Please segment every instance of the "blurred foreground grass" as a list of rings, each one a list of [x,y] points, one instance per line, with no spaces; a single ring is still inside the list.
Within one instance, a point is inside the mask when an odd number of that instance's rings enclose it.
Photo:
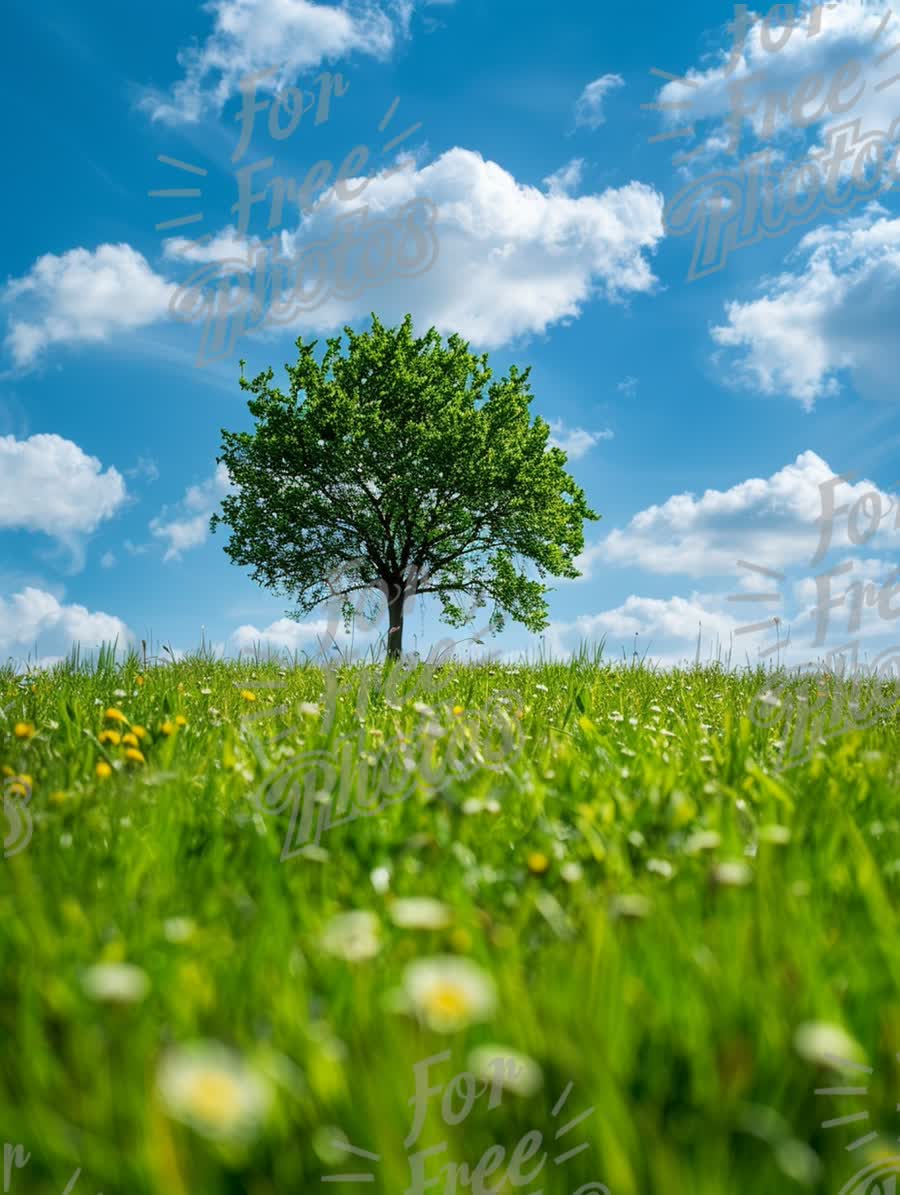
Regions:
[[[839,1192],[853,1173],[896,1154],[900,1074],[898,725],[892,685],[872,725],[816,741],[795,767],[781,768],[787,695],[805,688],[828,709],[841,685],[832,678],[798,679],[771,699],[771,726],[750,714],[767,678],[703,667],[666,673],[587,662],[518,666],[448,664],[434,672],[233,664],[198,658],[147,670],[103,658],[93,670],[70,665],[26,676],[0,672],[0,749],[9,837],[0,864],[0,1145],[21,1143],[31,1160],[8,1175],[10,1192],[60,1195],[78,1167],[77,1195],[222,1195],[229,1193],[466,1191],[635,1192]],[[486,1090],[458,1124],[444,1123],[438,1091],[418,1135],[413,1130],[416,1062],[449,1051],[426,1072],[435,1089],[469,1067],[484,1072],[486,1045],[517,1051],[521,1068],[492,1107]],[[378,785],[390,785],[394,805],[327,830],[315,845],[290,834],[292,787],[311,775],[316,813],[342,784],[345,802],[374,809]],[[494,1142],[505,1148],[468,1187],[449,1163],[475,1165]],[[414,1185],[415,1153],[446,1142],[423,1166],[432,1186]],[[539,1130],[542,1145],[508,1168],[516,1142]],[[322,1185],[323,1177],[369,1172],[375,1179]],[[461,1080],[447,1106],[455,1120],[467,1090]],[[864,1111],[869,1118],[823,1129],[821,1123]],[[842,1085],[866,1090],[858,1095],[815,1094]],[[377,1159],[339,1149],[342,1139]]]

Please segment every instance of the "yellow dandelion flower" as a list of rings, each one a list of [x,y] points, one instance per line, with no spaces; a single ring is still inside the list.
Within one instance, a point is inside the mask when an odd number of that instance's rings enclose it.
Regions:
[[[112,767],[105,761],[101,761],[97,763],[95,771],[97,778],[103,780],[109,778],[112,774]]]
[[[458,705],[454,705],[452,712],[454,716],[461,716],[464,712],[464,707]]]
[[[67,800],[67,793],[61,790],[53,791],[49,796],[49,800],[54,804],[61,805]]]
[[[178,727],[183,727],[187,726],[187,718],[181,714],[177,714],[174,720]]]
[[[240,691],[240,695],[242,699],[249,702],[253,702],[257,700],[256,694],[250,690],[246,689]]]
[[[168,737],[175,733],[176,727],[174,723],[167,720],[160,725],[160,731],[163,735]]]
[[[535,875],[543,875],[548,871],[550,864],[548,857],[543,852],[531,852],[527,857],[526,863],[529,871]]]
[[[6,792],[11,795],[20,796],[26,798],[30,796],[31,788],[19,780],[15,780],[6,787]]]
[[[105,715],[106,720],[121,723],[127,723],[127,718],[121,711],[114,707],[111,707],[106,710]]]
[[[122,737],[119,732],[107,729],[100,732],[98,736],[98,741],[102,744],[109,744],[117,746],[122,741]]]
[[[3,765],[0,769],[4,777],[11,777],[15,775],[14,770],[8,765]]]
[[[128,747],[125,751],[125,757],[130,761],[142,764],[146,762],[144,756],[141,751],[134,747]]]
[[[133,733],[129,732],[122,736],[122,744],[128,747],[139,748],[139,740]]]
[[[34,787],[34,782],[32,776],[29,774],[18,774],[15,778],[18,782],[24,784],[30,789]]]
[[[145,682],[145,678],[141,675],[135,676],[135,684],[139,687],[143,686]]]
[[[35,728],[31,723],[19,722],[15,724],[13,734],[18,739],[25,740],[31,738],[35,733]]]
[[[133,725],[130,732],[140,740],[142,740],[146,738],[148,734],[147,730],[143,726],[137,725]]]

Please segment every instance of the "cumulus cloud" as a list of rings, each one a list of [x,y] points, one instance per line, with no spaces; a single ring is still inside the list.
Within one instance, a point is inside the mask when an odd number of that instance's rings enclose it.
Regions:
[[[177,59],[185,74],[168,95],[149,92],[141,102],[153,119],[171,123],[196,122],[208,109],[217,113],[238,90],[241,78],[278,67],[269,84],[273,89],[287,86],[324,63],[329,63],[358,54],[380,60],[388,58],[397,43],[407,33],[414,0],[347,0],[339,4],[315,3],[311,0],[213,0],[204,7],[213,15],[213,29],[202,45],[182,50]]]
[[[305,247],[324,242],[332,262],[342,246],[358,257],[373,224],[394,220],[393,261],[413,250],[416,237],[424,249],[413,270],[361,283],[355,294],[329,297],[315,309],[279,315],[278,331],[323,333],[368,316],[375,298],[382,318],[399,322],[409,310],[420,324],[459,334],[485,350],[578,317],[587,303],[600,297],[615,303],[653,290],[658,285],[649,260],[663,235],[661,194],[639,181],[576,198],[558,191],[549,193],[518,181],[500,165],[464,148],[453,148],[429,164],[417,168],[407,156],[404,169],[385,170],[369,179],[358,203],[344,201],[332,190],[317,200],[297,229],[281,231],[278,238],[290,272]],[[113,331],[139,327],[166,318],[176,284],[152,272],[143,257],[127,246],[102,246],[95,254],[76,249],[60,258],[43,257],[25,279],[11,285],[10,298],[24,300],[40,276],[43,313],[36,321],[16,319],[6,340],[20,365],[31,363],[51,342],[106,339]],[[256,240],[242,238],[229,226],[209,242],[191,247],[181,239],[170,240],[165,256],[195,265],[220,262],[222,277],[247,274]],[[412,203],[435,217],[432,231],[422,222],[404,232],[399,219]],[[82,305],[69,266],[97,282]],[[365,180],[347,179],[354,190]]]
[[[114,516],[124,505],[127,495],[124,479],[114,467],[104,468],[98,458],[87,455],[76,443],[54,434],[37,434],[21,441],[10,435],[0,438],[0,528],[40,532],[59,541],[78,555],[82,538],[94,532],[101,522]]]
[[[172,514],[166,507],[150,524],[151,535],[168,542],[163,561],[179,560],[184,552],[202,545],[207,540],[210,518],[217,509],[221,500],[232,488],[227,468],[220,463],[211,477],[202,483],[190,486]]]
[[[596,432],[588,431],[579,427],[569,429],[562,420],[550,420],[551,433],[549,444],[563,449],[571,460],[578,460],[587,454],[596,444],[613,438],[614,434],[611,430],[607,429]]]
[[[5,345],[19,368],[33,365],[49,345],[106,341],[112,333],[134,330],[157,321],[164,316],[174,288],[152,270],[144,256],[127,244],[104,244],[93,250],[78,247],[60,255],[46,254],[37,260],[26,275],[7,283],[3,297],[7,304],[15,304],[18,315],[10,319]]]
[[[605,123],[604,103],[606,97],[611,91],[624,86],[624,80],[619,74],[605,74],[587,85],[582,92],[576,104],[575,113],[576,126],[595,129]]]
[[[895,44],[899,28],[896,20],[883,23],[892,11],[887,0],[861,4],[856,0],[836,0],[834,4],[792,6],[796,15],[792,33],[774,20],[766,27],[765,12],[748,14],[750,23],[739,45],[732,24],[720,30],[720,45],[708,58],[709,64],[680,73],[689,82],[670,81],[657,94],[666,126],[712,128],[704,134],[707,156],[728,153],[739,159],[763,145],[804,141],[838,120],[859,119],[863,133],[874,130],[888,132],[896,115],[896,98],[890,87],[877,88],[896,74],[896,65],[884,54]],[[858,62],[858,70],[843,77],[839,75],[842,66]],[[679,141],[679,149],[693,148],[690,140]],[[827,102],[833,82],[835,87],[832,105]],[[674,72],[676,64],[664,64]]]
[[[498,347],[522,335],[543,332],[554,323],[579,316],[585,304],[600,295],[611,301],[652,291],[657,283],[648,258],[662,237],[662,197],[652,188],[639,182],[576,198],[560,193],[550,194],[518,181],[501,166],[468,149],[453,148],[428,165],[373,176],[361,196],[362,207],[344,202],[331,191],[317,202],[296,232],[281,234],[282,251],[294,259],[312,242],[335,242],[339,225],[350,239],[378,218],[396,216],[411,202],[431,203],[435,212],[434,249],[422,254],[421,276],[389,279],[353,297],[335,297],[279,326],[324,333],[369,313],[375,291],[381,317],[399,321],[408,310],[425,326],[432,324],[446,334],[454,331],[483,348]],[[188,250],[194,262],[221,260],[215,243]],[[234,252],[234,229],[223,231],[220,242]],[[350,179],[353,189],[363,180]]]
[[[553,621],[547,633],[548,646],[553,655],[570,653],[582,645],[605,644],[607,658],[622,658],[623,650],[627,660],[636,652],[639,659],[647,655],[647,660],[666,666],[693,662],[699,652],[701,663],[719,658],[724,664],[734,652],[734,634],[740,624],[733,614],[726,612],[722,595],[693,593],[688,597],[677,596],[661,599],[631,595],[619,606],[594,614],[585,614],[571,621]]]
[[[613,530],[606,538],[588,548],[575,563],[587,577],[596,563],[637,567],[656,574],[715,577],[740,576],[742,561],[774,570],[798,567],[813,573],[829,568],[828,561],[812,566],[823,539],[822,515],[832,494],[834,514],[826,547],[830,553],[851,552],[864,545],[884,549],[900,547],[896,500],[869,481],[839,481],[827,463],[813,451],[807,451],[767,478],[750,478],[724,491],[707,490],[699,497],[691,493],[675,495],[636,514],[624,528]],[[876,510],[882,513],[878,520],[872,516]]]
[[[568,196],[578,188],[581,182],[584,163],[584,159],[576,158],[571,160],[565,165],[546,177],[543,181],[550,195],[555,196]]]
[[[18,659],[33,658],[36,650],[38,660],[44,663],[66,656],[75,644],[85,652],[116,641],[119,649],[132,645],[134,637],[124,622],[115,616],[99,611],[92,612],[82,605],[64,603],[50,593],[36,587],[27,587],[7,598],[0,597],[0,653]]]
[[[837,394],[845,377],[865,397],[894,398],[900,363],[900,344],[896,333],[900,312],[900,222],[873,205],[864,215],[837,225],[822,227],[804,237],[792,258],[793,268],[764,283],[762,296],[745,302],[733,301],[726,304],[726,322],[712,329],[713,340],[724,349],[735,351],[728,368],[737,381],[768,394],[786,394],[810,410],[818,398]]]

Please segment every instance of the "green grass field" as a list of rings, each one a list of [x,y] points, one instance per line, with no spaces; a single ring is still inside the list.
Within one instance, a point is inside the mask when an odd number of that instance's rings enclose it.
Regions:
[[[795,767],[782,767],[787,729],[775,711],[768,729],[750,711],[767,678],[706,667],[664,673],[589,660],[521,666],[447,664],[432,675],[345,664],[327,679],[318,668],[191,659],[163,667],[115,666],[107,654],[95,666],[0,677],[0,749],[9,837],[0,869],[0,1124],[31,1159],[6,1153],[8,1189],[18,1195],[61,1195],[76,1172],[76,1195],[285,1195],[289,1192],[602,1192],[838,1192],[862,1169],[899,1154],[900,1026],[898,727],[892,687],[884,682],[872,726],[811,739]],[[306,814],[346,818],[307,845],[290,801],[306,784]],[[826,678],[793,682],[830,709],[840,683]],[[525,1056],[501,1084],[488,1062],[505,1048]],[[450,1052],[419,1071],[436,1093],[416,1107],[416,1062]],[[822,1122],[860,1113],[869,1117],[823,1129]],[[438,1089],[471,1068],[444,1099]],[[815,1094],[842,1085],[858,1094]]]

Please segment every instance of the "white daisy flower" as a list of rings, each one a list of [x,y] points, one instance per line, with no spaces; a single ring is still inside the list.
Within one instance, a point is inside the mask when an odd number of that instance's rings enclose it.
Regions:
[[[484,1082],[496,1084],[515,1094],[527,1097],[536,1093],[542,1085],[543,1077],[540,1065],[528,1056],[508,1047],[492,1043],[474,1049],[468,1056],[468,1066],[472,1073]]]
[[[196,923],[189,917],[180,916],[166,919],[163,926],[165,938],[170,942],[178,944],[187,942],[194,936],[196,929]]]
[[[714,850],[721,844],[721,836],[716,831],[698,831],[690,836],[685,843],[683,848],[686,853],[693,854],[705,850]]]
[[[496,1004],[495,986],[491,977],[474,963],[467,959],[454,956],[437,956],[415,961],[407,966],[403,980],[403,987],[411,1008],[427,1026],[436,1032],[449,1033],[460,1030],[472,1023],[489,1019],[493,1014]]]
[[[383,866],[374,868],[370,875],[371,882],[376,892],[380,894],[384,893],[390,886],[391,875],[389,869]]]
[[[206,1137],[222,1141],[247,1142],[258,1136],[267,1116],[272,1094],[266,1082],[237,1053],[217,1041],[200,1041],[172,1047],[163,1055],[157,1072],[157,1086],[168,1114]]]
[[[321,939],[322,948],[330,954],[351,962],[363,961],[374,957],[380,950],[379,930],[380,924],[378,917],[371,911],[357,910],[334,916],[325,927]]]
[[[428,897],[396,899],[391,905],[389,911],[393,923],[400,928],[412,929],[433,930],[445,928],[452,920],[452,911],[445,903]]]
[[[795,1031],[793,1041],[794,1047],[799,1055],[807,1061],[820,1065],[830,1064],[839,1070],[846,1063],[851,1067],[864,1061],[864,1054],[858,1042],[841,1026],[825,1022],[803,1022]]]
[[[317,703],[309,702],[303,702],[299,704],[299,710],[301,714],[311,717],[318,717],[321,711],[320,707]]]
[[[115,1003],[138,1003],[143,1000],[149,989],[149,978],[140,967],[125,963],[101,963],[90,967],[84,971],[81,978],[84,991],[93,999],[104,1002]]]
[[[740,887],[748,885],[752,879],[752,872],[746,864],[738,860],[730,860],[719,863],[713,867],[711,875],[714,882],[724,887]]]

